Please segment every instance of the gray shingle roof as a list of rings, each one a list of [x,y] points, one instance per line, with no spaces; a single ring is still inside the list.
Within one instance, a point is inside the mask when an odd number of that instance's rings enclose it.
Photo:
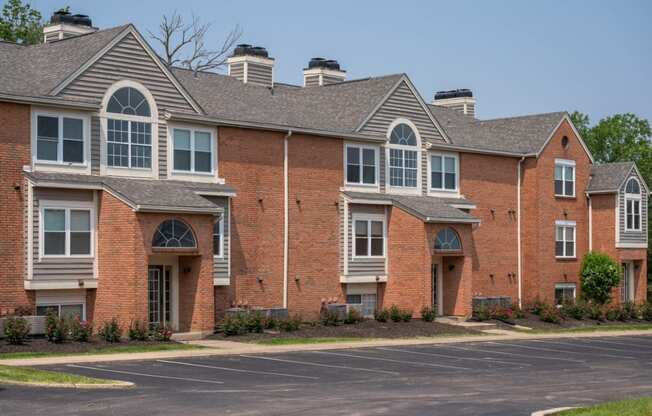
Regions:
[[[272,89],[262,86],[246,84],[230,76],[211,73],[196,73],[183,69],[173,68],[173,73],[189,93],[194,97],[209,116],[231,121],[266,123],[291,127],[321,130],[337,133],[354,133],[357,128],[401,78],[402,74],[356,80],[319,87],[299,87],[282,84],[277,84]]]
[[[107,29],[84,35],[77,36],[54,42],[26,46],[7,43],[0,43],[0,93],[35,97],[46,96],[62,81],[78,69],[104,47],[110,43],[113,38],[130,25],[124,25],[118,27]]]
[[[52,183],[81,184],[96,186],[100,189],[105,189],[138,211],[183,212],[221,212],[222,208],[215,205],[208,199],[201,196],[201,194],[223,194],[227,196],[235,195],[235,190],[231,186],[219,184],[213,184],[165,180],[153,180],[96,176],[77,174],[35,172],[25,172],[26,176],[39,186],[47,186]]]
[[[462,201],[468,204],[472,203],[467,200],[422,196],[383,194],[379,193],[359,192],[344,191],[343,194],[350,198],[357,200],[376,201],[380,200],[389,201],[393,205],[416,216],[425,222],[448,223],[480,223],[479,219],[461,209],[455,208],[449,204]]]
[[[617,192],[624,181],[634,167],[634,162],[619,162],[615,163],[609,163],[593,165],[591,168],[590,178],[589,183],[586,191],[590,193],[607,192]]]
[[[453,145],[475,149],[523,154],[533,154],[539,151],[561,120],[568,113],[564,112],[558,112],[485,120],[479,120],[463,115],[455,110],[439,106],[429,105],[431,111],[451,140]]]

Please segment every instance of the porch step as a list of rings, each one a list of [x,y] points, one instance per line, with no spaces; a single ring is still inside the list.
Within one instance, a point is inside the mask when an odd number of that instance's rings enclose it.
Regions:
[[[497,329],[497,325],[495,323],[479,322],[470,322],[466,321],[464,317],[438,317],[435,322],[451,325],[459,326],[480,331]]]

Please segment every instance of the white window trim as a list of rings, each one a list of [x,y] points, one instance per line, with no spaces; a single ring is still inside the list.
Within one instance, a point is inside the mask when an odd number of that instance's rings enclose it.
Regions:
[[[641,192],[642,186],[639,180],[635,177],[629,177],[625,183],[625,232],[641,232],[643,227],[642,226],[643,221],[642,214],[642,204],[643,204]],[[632,200],[632,217],[634,214],[634,209],[633,211],[634,201],[638,201],[638,215],[639,217],[638,228],[628,226],[628,222],[627,220],[629,215],[628,202]],[[627,184],[632,180],[636,181],[639,187],[639,194],[628,193],[626,192]]]
[[[182,174],[190,175],[215,176],[215,163],[213,155],[215,149],[214,148],[213,131],[210,129],[191,127],[186,127],[174,126],[169,129],[172,133],[171,138],[171,167],[172,168],[171,173],[175,175]],[[190,132],[190,170],[178,170],[174,169],[174,130],[185,130]],[[208,172],[195,171],[195,133],[207,133],[210,137],[210,150],[211,156],[210,160],[211,166],[211,170]]]
[[[555,249],[555,257],[558,259],[575,259],[577,255],[577,238],[576,221],[555,221],[555,233],[554,237],[555,245],[556,246],[557,238],[557,228],[560,227],[568,228],[571,227],[573,228],[573,239],[574,247],[572,257],[565,254],[561,256],[556,255],[556,248]],[[566,253],[566,235],[565,230],[562,235],[563,239],[562,240],[564,249],[564,253]]]
[[[344,184],[346,188],[363,188],[376,190],[379,189],[380,179],[380,158],[379,160],[380,150],[379,146],[355,143],[345,143],[344,150]],[[362,182],[363,168],[362,159],[362,150],[364,149],[374,150],[375,160],[375,175],[374,179],[375,183],[371,184],[366,184]],[[360,182],[348,182],[348,148],[352,147],[360,149]]]
[[[35,170],[44,170],[56,172],[68,172],[73,171],[83,173],[90,173],[90,138],[91,134],[90,121],[90,115],[87,113],[74,112],[65,110],[59,110],[53,111],[52,109],[33,107],[31,114],[31,155],[32,165]],[[58,161],[40,160],[37,159],[38,127],[38,116],[53,117],[58,119],[58,148],[57,153],[58,157]],[[68,118],[81,119],[83,123],[83,153],[84,161],[81,163],[69,162],[63,162],[63,118]]]
[[[61,306],[71,306],[82,305],[82,315],[79,319],[83,321],[86,320],[86,303],[84,302],[66,301],[68,302],[44,303],[37,303],[35,307],[54,307],[54,306],[58,307],[58,316],[61,317]]]
[[[428,195],[435,196],[443,196],[448,197],[455,196],[459,196],[460,192],[460,168],[459,155],[458,153],[444,152],[428,152],[427,161],[427,171],[428,173],[427,177]],[[453,157],[455,160],[455,189],[435,188],[432,187],[432,156],[437,156],[442,157],[442,170],[444,167],[443,157]],[[444,183],[444,179],[442,176],[442,186]]]
[[[573,187],[573,191],[571,195],[561,194],[557,194],[555,191],[555,197],[566,198],[576,198],[576,163],[574,160],[560,159],[555,159],[555,169],[557,166],[568,167],[573,167],[573,176],[572,181]],[[566,176],[566,170],[562,168],[562,182],[564,185],[562,189],[565,193],[565,182],[567,182]],[[557,180],[554,177],[554,170],[553,173],[553,180]]]
[[[158,178],[158,153],[159,131],[158,111],[155,98],[148,89],[141,84],[137,82],[129,80],[123,80],[115,83],[108,88],[102,100],[101,110],[99,114],[101,126],[101,156],[100,169],[102,175],[109,175],[135,177]],[[150,123],[151,127],[151,156],[152,160],[150,168],[145,168],[113,166],[108,165],[107,143],[108,133],[108,118],[119,120],[124,120]],[[109,100],[116,91],[125,87],[134,88],[143,94],[150,107],[151,116],[147,117],[112,113],[106,111]]]
[[[218,129],[214,128],[182,123],[167,123],[167,145],[168,149],[167,162],[167,168],[168,178],[191,181],[192,182],[219,183],[224,183],[224,179],[219,178],[219,167],[218,160],[219,144]],[[210,133],[211,153],[211,172],[201,172],[174,170],[174,136],[173,134],[175,129],[186,130],[191,130],[191,167],[194,171],[194,131]]]
[[[42,199],[39,203],[39,259],[74,258],[94,258],[95,254],[95,238],[96,230],[95,209],[92,202],[51,201]],[[65,248],[66,254],[60,255],[46,255],[44,252],[44,235],[45,231],[44,212],[45,209],[52,210],[65,210],[66,223],[65,225],[66,241],[65,239],[66,247]],[[90,210],[90,254],[86,255],[70,255],[70,210]]]
[[[224,223],[225,217],[224,219],[225,214],[221,214],[219,221],[220,243],[220,253],[219,255],[213,254],[214,259],[215,258],[222,259],[224,258],[224,241],[225,237],[224,232]]]
[[[573,289],[573,295],[572,297],[574,301],[577,297],[577,285],[574,283],[556,283],[554,287],[555,291],[558,289]],[[555,298],[555,302],[556,304],[556,300]]]
[[[353,213],[352,216],[351,230],[352,246],[351,244],[352,250],[351,257],[353,260],[360,259],[384,259],[387,255],[387,233],[385,216],[376,214]],[[362,256],[356,255],[356,240],[355,227],[356,221],[368,221],[368,241],[367,243],[368,253],[371,253],[371,228],[369,222],[374,221],[382,222],[383,240],[383,255],[380,256],[376,255],[368,255]]]
[[[391,123],[388,128],[386,133],[385,156],[385,180],[386,188],[388,193],[417,195],[422,194],[422,142],[419,131],[415,124],[409,120],[404,118],[398,118]],[[392,186],[390,174],[391,170],[390,149],[395,149],[416,151],[417,172],[416,177],[417,183],[415,187],[397,186]],[[412,129],[415,134],[417,142],[415,146],[390,144],[390,139],[393,128],[400,124],[406,124]]]

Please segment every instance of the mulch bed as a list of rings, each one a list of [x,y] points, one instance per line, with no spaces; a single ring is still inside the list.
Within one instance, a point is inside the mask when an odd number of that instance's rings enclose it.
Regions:
[[[396,323],[391,321],[383,323],[372,320],[366,320],[356,324],[332,326],[323,326],[318,324],[313,326],[307,324],[302,326],[298,331],[288,332],[275,332],[254,333],[232,336],[227,336],[222,333],[213,334],[209,339],[214,339],[238,341],[255,341],[279,338],[343,338],[347,337],[360,338],[396,338],[425,337],[443,335],[456,335],[479,334],[479,331],[436,322],[427,322],[420,320],[413,320],[409,322],[402,322]]]
[[[524,318],[512,320],[518,325],[529,327],[536,330],[553,330],[577,328],[587,327],[604,326],[638,324],[648,324],[651,322],[637,320],[621,321],[599,321],[590,319],[578,320],[569,318],[560,320],[562,321],[558,324],[541,321],[537,315],[528,315]],[[489,322],[496,323],[500,328],[513,329],[513,326],[500,321],[486,321]]]
[[[59,353],[82,353],[97,349],[124,346],[146,346],[164,343],[160,341],[140,341],[122,340],[118,343],[109,343],[100,338],[94,337],[87,342],[71,342],[55,343],[49,342],[44,338],[38,338],[31,338],[21,345],[10,345],[4,340],[0,340],[0,355],[7,353],[13,353],[22,352],[27,353],[36,352]],[[167,344],[174,342],[163,342]]]

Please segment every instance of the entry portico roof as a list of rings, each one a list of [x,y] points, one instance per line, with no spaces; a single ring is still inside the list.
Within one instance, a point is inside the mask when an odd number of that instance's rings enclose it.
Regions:
[[[128,205],[137,212],[160,212],[207,213],[211,214],[223,212],[223,208],[215,204],[203,196],[218,196],[231,197],[236,195],[235,189],[225,184],[199,183],[183,181],[124,178],[77,174],[42,172],[25,172],[26,177],[36,186],[43,187],[58,187],[105,190]]]
[[[409,195],[401,195],[378,193],[345,191],[342,193],[353,203],[377,203],[395,206],[419,218],[425,222],[436,223],[479,223],[480,220],[469,213],[457,207],[463,207],[474,208],[473,202],[462,198],[445,198],[429,196]]]

